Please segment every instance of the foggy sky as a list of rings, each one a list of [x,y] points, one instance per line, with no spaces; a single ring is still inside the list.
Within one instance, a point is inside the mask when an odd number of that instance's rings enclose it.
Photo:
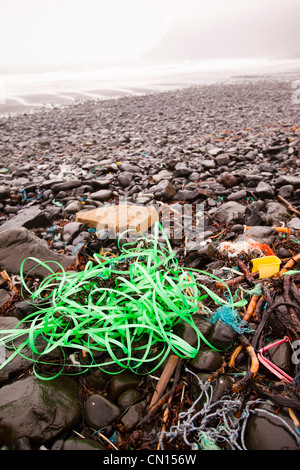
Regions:
[[[196,15],[187,18],[184,14],[182,19],[177,19],[172,24],[160,43],[145,54],[145,58],[168,59],[196,59],[256,57],[280,59],[300,59],[300,1],[289,0],[285,1],[275,0],[254,0],[250,2],[246,0],[240,0],[240,8],[235,8],[238,2],[232,1],[223,2],[212,1],[210,11],[204,11],[201,15],[201,6],[195,11]]]
[[[92,0],[0,0],[0,67],[7,64],[32,64],[103,63],[109,61],[130,61],[144,59],[182,60],[189,59],[266,57],[271,58],[300,58],[300,0]]]

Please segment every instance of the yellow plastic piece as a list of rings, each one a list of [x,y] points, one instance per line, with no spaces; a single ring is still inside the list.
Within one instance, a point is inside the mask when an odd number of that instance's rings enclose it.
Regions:
[[[261,258],[252,259],[253,267],[252,272],[254,272],[258,271],[259,273],[259,279],[271,277],[279,272],[281,260],[278,257],[274,256],[266,256]]]

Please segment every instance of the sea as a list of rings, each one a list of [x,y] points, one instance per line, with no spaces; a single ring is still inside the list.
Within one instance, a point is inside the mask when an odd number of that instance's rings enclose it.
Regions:
[[[190,60],[178,61],[138,61],[130,63],[86,64],[41,66],[41,65],[28,66],[0,67],[0,116],[12,115],[22,113],[31,113],[42,108],[51,108],[89,100],[100,100],[115,99],[125,96],[136,95],[144,95],[149,93],[173,90],[181,88],[204,84],[225,83],[235,83],[244,80],[254,80],[266,78],[282,79],[291,81],[291,87],[300,87],[300,59],[277,60],[265,58],[243,58],[235,59]]]

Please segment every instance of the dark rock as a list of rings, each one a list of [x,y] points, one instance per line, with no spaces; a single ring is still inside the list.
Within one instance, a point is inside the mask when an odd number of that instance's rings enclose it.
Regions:
[[[16,439],[10,446],[9,444],[9,450],[23,450],[21,451],[28,450],[32,450],[32,447],[31,447],[29,438],[25,437],[21,437],[23,438]]]
[[[211,403],[215,403],[219,401],[224,395],[230,392],[234,383],[233,379],[226,375],[221,374],[218,377],[211,380],[210,383],[213,389],[213,391]],[[194,401],[198,399],[202,391],[197,378],[193,378],[191,390],[192,392],[192,397]],[[202,383],[205,383],[210,376],[207,373],[201,372],[196,374],[199,379],[200,379]],[[205,397],[202,397],[197,404],[196,409],[198,410],[202,409],[205,403]]]
[[[0,268],[14,274],[19,274],[21,265],[24,259],[31,257],[36,258],[42,261],[56,261],[66,268],[72,263],[72,257],[61,255],[49,249],[47,242],[35,236],[25,228],[21,228],[17,229],[7,230],[0,233]],[[24,272],[25,274],[29,272],[33,275],[44,276],[51,273],[45,268],[37,265],[36,261],[29,259],[24,263]]]
[[[142,378],[137,375],[136,375],[128,373],[122,373],[115,376],[111,379],[109,391],[109,398],[115,403],[118,397],[118,396],[124,392],[129,389],[135,389],[139,383],[141,379]]]
[[[51,189],[52,191],[57,193],[60,191],[67,191],[78,187],[81,186],[82,182],[79,180],[69,180],[71,181],[67,181],[59,183],[58,183],[51,185]]]
[[[208,340],[210,344],[218,349],[224,350],[230,346],[235,338],[236,334],[236,332],[228,325],[219,320],[215,323],[215,324],[209,336],[208,335]]]
[[[155,186],[151,188],[151,193],[152,191],[155,197],[155,198],[164,201],[169,201],[173,198],[176,193],[176,190],[170,181],[166,180],[161,180],[158,185]]]
[[[284,185],[279,189],[278,194],[279,195],[284,198],[287,199],[291,198],[292,197],[294,192],[294,188],[293,185]]]
[[[228,154],[224,153],[220,154],[218,154],[215,159],[216,162],[218,166],[227,166],[230,162],[230,156]]]
[[[294,366],[291,359],[293,351],[292,351],[289,343],[285,342],[271,348],[267,351],[263,355],[269,358],[268,359],[278,367],[291,376],[295,375],[294,374]],[[279,310],[281,307],[286,310],[285,306],[279,306]],[[267,347],[269,343],[266,343]],[[284,313],[288,314],[287,312]]]
[[[131,406],[125,415],[123,415],[121,419],[121,423],[125,426],[128,431],[130,431],[135,428],[138,423],[142,419],[145,412],[146,404],[145,402],[141,402],[139,403],[134,404],[136,405]]]
[[[18,211],[17,215],[0,226],[0,231],[3,231],[15,229],[22,227],[29,229],[45,227],[49,224],[49,220],[46,212],[35,206],[33,206]]]
[[[81,409],[78,400],[78,382],[72,378],[66,377],[61,377],[48,381],[44,381],[31,376],[8,385],[4,385],[0,390],[0,418],[1,422],[0,435],[0,445],[8,445],[20,438],[27,437],[31,443],[37,444],[41,444],[53,438],[63,432],[71,429],[79,423],[81,416]]]
[[[117,179],[119,183],[122,187],[126,187],[130,185],[132,181],[133,177],[133,173],[125,172],[124,172],[120,174]]]
[[[215,350],[209,348],[204,345],[198,352],[196,356],[190,361],[191,366],[200,371],[215,371],[220,368],[222,362],[222,358],[219,352]]]
[[[79,222],[69,222],[71,223],[67,223],[63,228],[62,237],[63,241],[70,243],[73,238],[81,231],[85,228],[85,225]]]
[[[221,205],[221,207],[216,210],[215,214],[219,217],[221,221],[226,222],[228,222],[232,220],[237,220],[244,217],[246,206],[234,201],[229,201]]]
[[[6,199],[10,197],[10,192],[8,188],[4,186],[0,186],[0,200],[2,200]]]
[[[117,400],[117,404],[120,408],[124,410],[128,408],[136,402],[142,398],[142,393],[135,389],[129,389],[120,394]]]
[[[262,214],[261,214],[259,205],[255,203],[253,203],[246,207],[244,220],[246,225],[251,226],[258,226],[263,225],[264,220],[263,219]]]
[[[270,199],[274,198],[274,192],[272,188],[269,183],[268,183],[261,181],[257,186],[255,192],[258,197],[262,199]]]
[[[181,321],[174,326],[173,330],[174,334],[178,336],[190,345],[196,348],[199,346],[198,339],[197,330],[192,326],[188,323],[184,321]],[[204,317],[197,315],[193,316],[193,321],[195,326],[200,332],[204,337],[207,337],[213,328],[213,324],[208,320]]]
[[[79,438],[71,438],[65,441],[62,446],[61,450],[68,450],[75,451],[79,450],[83,451],[98,450],[107,450],[101,444],[91,439],[83,438],[85,439],[81,438],[77,437]]]
[[[277,232],[274,228],[266,226],[251,226],[246,232],[242,234],[237,237],[236,241],[239,241],[248,240],[249,237],[253,238],[255,241],[266,244],[270,246],[271,246],[277,236]]]
[[[22,319],[31,314],[38,311],[41,306],[39,308],[38,302],[33,303],[26,300],[22,301],[16,302],[14,304],[15,311],[16,309],[17,318],[21,320]],[[47,304],[43,303],[43,307]]]
[[[107,201],[111,198],[113,194],[111,190],[107,190],[103,189],[93,193],[90,196],[90,198],[98,201]]]
[[[223,172],[216,178],[217,183],[221,184],[226,188],[231,188],[237,185],[238,183],[238,179],[232,174],[228,172]]]
[[[11,297],[8,292],[4,289],[0,289],[0,308],[4,306],[11,298]]]
[[[245,190],[241,190],[234,193],[232,193],[227,197],[228,201],[237,201],[243,199],[245,199],[247,196],[247,191]]]
[[[104,390],[108,383],[111,378],[111,376],[104,372],[100,369],[96,368],[96,370],[91,369],[93,370],[85,377],[85,381],[87,385],[88,386],[98,390]]]
[[[91,394],[86,400],[84,406],[84,415],[85,421],[87,425],[96,430],[101,429],[113,423],[121,414],[121,410],[112,402],[108,399],[103,396],[96,394]]]
[[[291,429],[294,429],[294,423],[286,412],[271,407],[273,406],[266,404],[258,406],[258,409],[264,410],[272,414],[271,416],[263,412],[256,412],[255,414],[251,414],[247,422],[245,434],[245,443],[247,450],[277,450],[275,451],[290,449],[299,449],[298,444],[294,436],[290,432],[288,428],[282,423],[279,418],[283,419],[288,424]]]
[[[84,209],[85,208],[84,203],[83,205],[81,201],[71,201],[64,209],[64,213],[73,214],[74,214]]]

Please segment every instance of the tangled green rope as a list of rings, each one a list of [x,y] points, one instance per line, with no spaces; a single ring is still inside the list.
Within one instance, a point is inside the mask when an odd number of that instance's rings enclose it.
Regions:
[[[66,271],[57,262],[43,262],[34,258],[28,258],[23,261],[20,272],[23,286],[29,293],[38,310],[20,321],[15,328],[2,331],[2,344],[15,348],[10,357],[0,365],[0,370],[18,354],[34,362],[34,372],[40,379],[49,380],[64,372],[67,366],[72,368],[72,364],[60,364],[60,371],[49,376],[38,374],[37,365],[49,364],[46,359],[50,353],[59,348],[65,353],[69,347],[71,353],[78,352],[89,356],[89,365],[79,362],[75,365],[81,374],[93,367],[99,368],[111,374],[115,374],[127,369],[140,374],[145,366],[150,363],[152,372],[157,369],[171,352],[183,358],[193,358],[198,352],[201,340],[213,348],[195,325],[192,317],[197,312],[199,300],[209,296],[219,304],[227,303],[204,285],[197,283],[193,274],[180,267],[161,225],[156,223],[153,241],[143,236],[138,239],[134,246],[122,247],[120,256],[104,258],[94,254],[94,261],[88,261],[83,272]],[[38,288],[33,292],[28,288],[24,274],[24,265],[28,259],[34,260],[50,272],[41,282]],[[183,321],[187,322],[194,330],[197,336],[197,346],[193,347],[173,332],[174,325]],[[111,365],[119,365],[119,371],[108,370]],[[165,242],[159,242],[159,229],[164,236]],[[17,346],[13,343],[25,336],[26,339]],[[27,348],[33,353],[32,357],[24,356]],[[49,266],[52,263],[60,269],[56,272]],[[206,294],[200,293],[199,286],[205,290]],[[101,363],[101,358],[106,352],[106,359]],[[41,352],[41,342],[44,348]]]

